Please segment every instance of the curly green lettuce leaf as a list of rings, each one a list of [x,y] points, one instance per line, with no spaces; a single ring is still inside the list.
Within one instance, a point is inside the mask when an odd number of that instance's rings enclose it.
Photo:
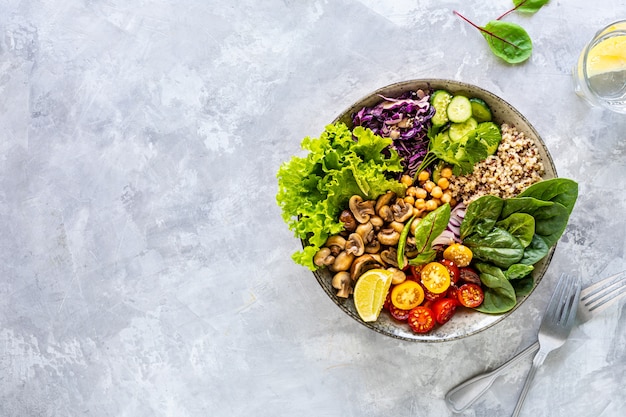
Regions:
[[[326,126],[324,132],[317,138],[306,137],[302,141],[302,149],[309,152],[303,157],[295,156],[281,165],[277,173],[278,187],[276,198],[283,219],[296,236],[306,242],[306,248],[293,254],[294,261],[313,270],[317,269],[313,262],[313,256],[330,235],[339,233],[343,228],[343,224],[338,221],[338,214],[347,206],[349,198],[353,195],[359,195],[365,199],[373,199],[390,190],[399,195],[403,195],[407,187],[391,177],[393,173],[403,172],[398,153],[391,146],[392,140],[375,135],[371,130],[358,127],[351,131],[343,122]]]

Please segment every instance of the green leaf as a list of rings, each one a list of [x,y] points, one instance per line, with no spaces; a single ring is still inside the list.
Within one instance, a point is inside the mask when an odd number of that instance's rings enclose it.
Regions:
[[[424,257],[431,261],[435,252],[432,248],[432,243],[446,228],[450,219],[451,206],[447,203],[442,205],[435,210],[429,213],[421,219],[415,228],[414,234],[415,240],[415,246],[419,254],[408,262],[413,265],[419,265],[423,263]]]
[[[496,314],[505,313],[515,307],[517,301],[514,287],[505,276],[502,270],[496,266],[480,262],[475,264],[476,268],[479,272],[481,281],[484,287],[484,298],[483,303],[475,309],[485,313]]]
[[[497,56],[507,62],[513,64],[517,64],[526,61],[531,55],[533,47],[531,39],[527,32],[519,25],[514,23],[491,20],[486,26],[482,27],[481,33],[485,38],[492,52]]]
[[[509,216],[497,222],[496,226],[506,230],[521,241],[524,247],[526,247],[530,244],[535,233],[535,221],[534,217],[526,213],[514,213]]]
[[[520,12],[534,14],[545,5],[550,1],[548,0],[513,0],[513,4],[515,5],[515,9]]]
[[[534,266],[530,265],[520,264],[512,264],[504,273],[505,277],[509,280],[518,280],[524,278],[530,274],[534,270]]]
[[[474,234],[463,240],[463,244],[471,250],[475,258],[482,261],[491,263],[502,268],[507,268],[521,260],[524,254],[524,247],[517,238],[505,230],[495,227],[484,237]]]
[[[468,205],[466,213],[460,227],[460,238],[464,239],[471,234],[476,233],[481,236],[485,236],[492,230],[499,218],[505,201],[499,197],[490,195],[485,195],[475,200]]]
[[[518,197],[532,197],[544,201],[550,201],[559,203],[566,207],[569,213],[571,214],[578,196],[578,184],[573,180],[565,178],[554,178],[552,179],[544,180],[531,185],[518,195]]]

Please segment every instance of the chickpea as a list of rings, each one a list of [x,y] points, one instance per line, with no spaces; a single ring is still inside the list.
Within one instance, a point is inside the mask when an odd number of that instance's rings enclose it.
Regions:
[[[404,199],[405,203],[412,205],[414,205],[415,201],[415,198],[412,196],[405,196]]]
[[[402,175],[400,182],[408,187],[412,186],[413,184],[413,179],[408,175]]]
[[[444,203],[451,203],[452,199],[451,193],[444,193],[441,198],[441,202]]]
[[[427,191],[428,193],[432,192],[432,189],[436,186],[435,183],[429,180],[423,184],[423,189]]]
[[[419,210],[423,210],[425,207],[425,200],[421,198],[419,198],[415,200],[414,204],[414,208]]]
[[[450,183],[448,179],[444,177],[442,177],[438,180],[437,185],[443,190],[447,190],[450,184]]]
[[[443,193],[442,188],[439,186],[434,186],[430,193],[433,198],[439,199],[442,197]]]
[[[427,200],[425,204],[425,209],[428,211],[434,211],[438,206],[436,201],[434,200]]]
[[[416,217],[412,222],[410,226],[410,231],[411,235],[415,236],[415,231],[421,219],[420,217]],[[422,213],[418,213],[416,214],[415,212],[413,213],[417,215],[415,216],[420,216],[418,215]]]
[[[428,193],[425,189],[421,188],[416,188],[415,194],[414,196],[418,199],[426,199],[428,195]]]
[[[440,175],[441,177],[446,178],[448,179],[452,177],[452,169],[448,167],[446,167],[441,170]]]
[[[418,176],[418,181],[423,182],[429,180],[430,176],[430,174],[428,171],[424,170],[425,171],[421,171]]]

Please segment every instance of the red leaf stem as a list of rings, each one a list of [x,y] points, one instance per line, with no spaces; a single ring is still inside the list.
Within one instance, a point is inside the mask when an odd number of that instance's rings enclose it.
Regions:
[[[467,22],[478,30],[509,45],[519,49],[519,46],[518,46],[503,38],[498,36],[492,32],[489,31],[484,28],[477,25],[459,13],[455,10],[452,12]]]

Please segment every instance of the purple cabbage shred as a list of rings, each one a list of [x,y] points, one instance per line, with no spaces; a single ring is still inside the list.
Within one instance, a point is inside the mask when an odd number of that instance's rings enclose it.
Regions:
[[[353,126],[361,126],[371,129],[375,134],[392,139],[392,144],[402,159],[404,174],[414,176],[418,167],[428,152],[429,139],[427,135],[435,111],[429,102],[430,95],[422,90],[409,91],[396,98],[381,97],[384,101],[373,107],[364,107],[352,116]]]

